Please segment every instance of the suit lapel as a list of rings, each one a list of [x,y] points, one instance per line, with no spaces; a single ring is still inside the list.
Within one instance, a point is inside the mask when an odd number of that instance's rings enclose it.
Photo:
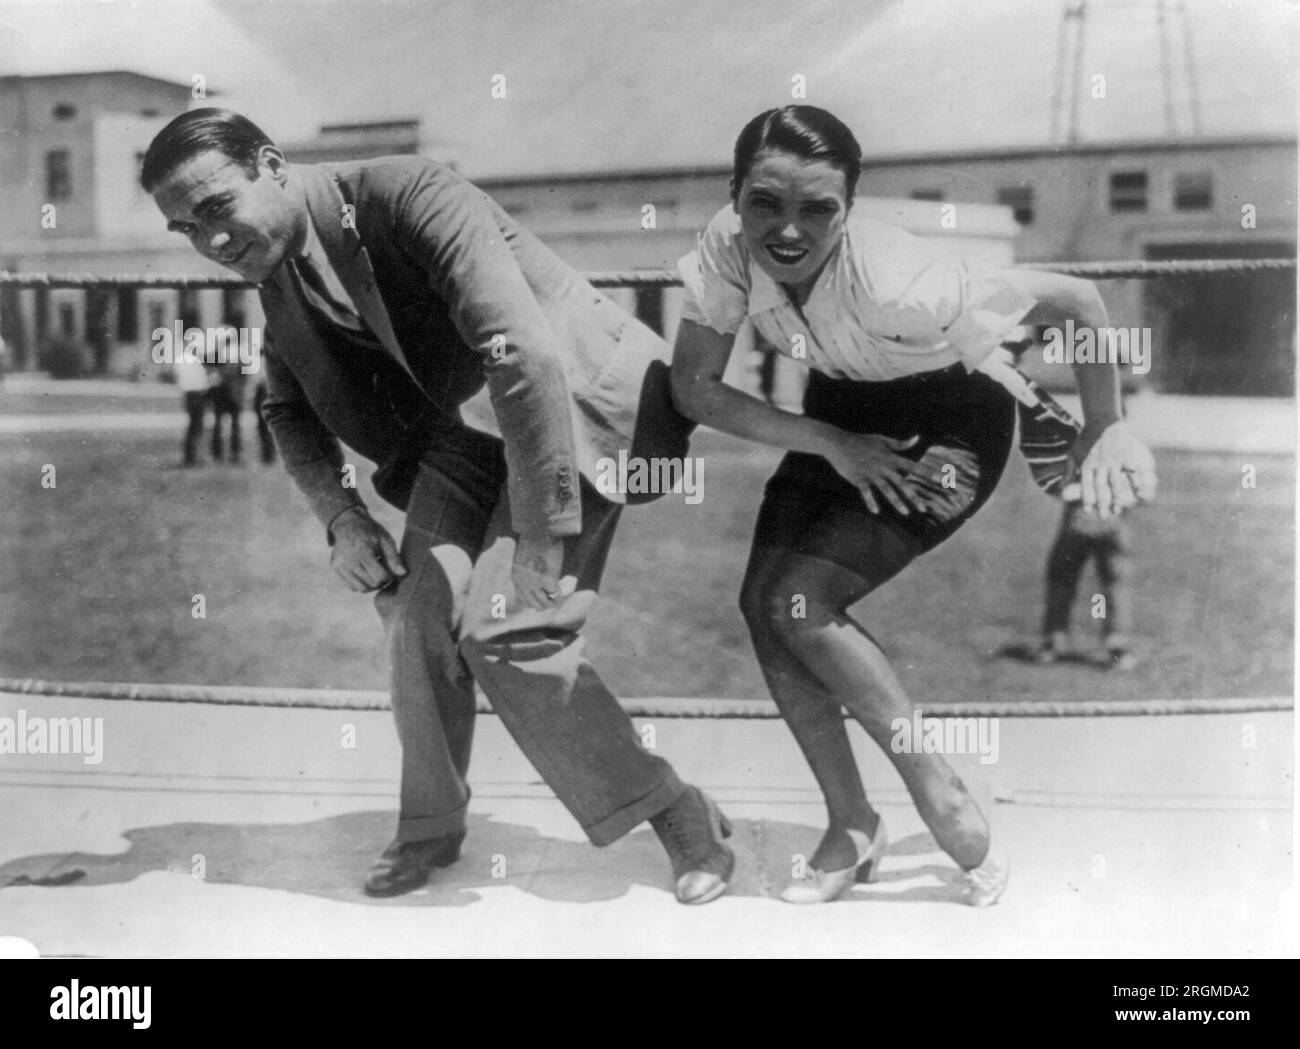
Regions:
[[[386,307],[378,290],[368,253],[362,244],[354,222],[344,225],[345,202],[333,176],[320,168],[309,164],[296,168],[304,184],[308,211],[322,245],[331,264],[370,330],[379,340],[384,350],[415,380],[413,375],[397,342]]]
[[[275,275],[259,287],[262,304],[275,340],[274,351],[284,360],[314,404],[328,391],[336,389],[338,384],[337,363],[318,338],[315,328],[301,303],[286,266],[281,266]]]

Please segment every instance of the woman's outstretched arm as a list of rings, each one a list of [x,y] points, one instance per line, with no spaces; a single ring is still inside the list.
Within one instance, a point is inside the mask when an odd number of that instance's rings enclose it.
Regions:
[[[1082,457],[1080,478],[1084,508],[1093,507],[1102,518],[1154,497],[1156,488],[1155,462],[1145,444],[1136,437],[1123,420],[1118,367],[1115,362],[1075,363],[1074,371],[1079,390],[1085,423],[1075,455]],[[1018,270],[1004,271],[1038,301],[1023,320],[1024,325],[1062,327],[1071,319],[1076,330],[1089,327],[1096,331],[1110,326],[1106,308],[1095,286],[1089,281],[1040,271]]]
[[[696,422],[733,435],[783,449],[819,455],[828,460],[840,474],[859,488],[869,509],[878,513],[877,491],[903,515],[909,514],[908,503],[920,510],[923,506],[906,482],[916,471],[916,463],[896,453],[915,443],[871,434],[855,435],[823,422],[786,412],[724,383],[722,378],[734,345],[734,335],[721,334],[706,326],[683,319],[677,336],[672,367],[672,391],[678,410]]]

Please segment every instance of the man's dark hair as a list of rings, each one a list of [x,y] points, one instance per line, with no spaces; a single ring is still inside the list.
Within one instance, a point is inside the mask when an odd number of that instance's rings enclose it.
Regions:
[[[757,155],[764,150],[777,150],[790,153],[809,161],[824,160],[844,174],[846,183],[846,202],[851,206],[861,169],[862,150],[852,133],[840,120],[826,110],[811,105],[788,105],[779,109],[768,110],[753,118],[740,133],[735,145],[731,192],[734,201]]]
[[[241,166],[251,178],[256,177],[258,152],[263,145],[275,145],[264,132],[244,116],[231,110],[216,108],[203,108],[184,113],[169,122],[153,139],[144,157],[140,180],[143,190],[151,193],[161,181],[177,167],[193,157],[210,150],[216,150]]]

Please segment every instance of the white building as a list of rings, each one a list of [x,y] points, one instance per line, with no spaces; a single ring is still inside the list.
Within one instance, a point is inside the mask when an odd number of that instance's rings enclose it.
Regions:
[[[0,208],[20,219],[0,243],[0,270],[60,275],[231,276],[196,254],[185,239],[169,232],[137,176],[151,137],[176,113],[194,106],[220,103],[192,99],[189,86],[124,72],[0,78],[0,111],[16,133],[0,140]],[[727,197],[727,171],[695,169],[481,180],[477,183],[569,262],[583,271],[671,268]],[[149,358],[149,333],[174,321],[204,327],[229,319],[256,325],[262,321],[254,292],[241,289],[122,289],[107,293],[69,289],[0,290],[0,322],[15,367],[40,367],[42,348],[59,339],[86,343],[99,370],[137,378],[159,375]],[[967,207],[957,228],[941,221],[941,205],[930,201],[863,199],[858,205],[881,218],[928,236],[943,237],[956,253],[993,263],[1010,263],[1018,230],[1009,208],[993,204]],[[418,120],[324,125],[313,140],[283,145],[291,161],[316,162],[399,153],[443,154],[422,135]],[[610,294],[672,336],[680,311],[680,290],[614,291]],[[783,367],[778,383],[794,398],[799,381]],[[736,374],[746,381],[747,354],[739,353]]]

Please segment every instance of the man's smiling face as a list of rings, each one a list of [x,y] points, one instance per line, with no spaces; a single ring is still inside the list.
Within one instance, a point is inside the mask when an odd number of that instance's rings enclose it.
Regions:
[[[308,219],[305,202],[288,177],[288,166],[277,149],[266,145],[258,155],[256,177],[251,177],[242,165],[216,150],[209,150],[181,162],[161,180],[151,193],[170,230],[186,235],[198,253],[229,268],[249,282],[260,283],[270,277],[286,259],[301,250]]]

